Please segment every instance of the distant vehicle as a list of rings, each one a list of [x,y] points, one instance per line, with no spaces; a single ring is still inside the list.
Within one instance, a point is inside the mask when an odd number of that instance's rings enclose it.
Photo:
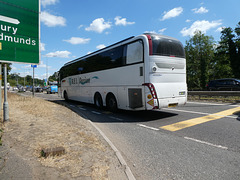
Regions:
[[[68,100],[74,100],[94,104],[99,108],[106,106],[111,111],[116,111],[117,109],[134,110],[146,110],[159,109],[167,107],[173,107],[186,104],[187,98],[186,69],[186,65],[185,52],[183,46],[180,41],[174,38],[157,34],[147,33],[135,37],[131,37],[127,39],[67,63],[59,70],[59,75],[61,90],[61,96]]]
[[[34,87],[34,92],[43,92],[43,88],[38,86],[36,87]],[[30,90],[32,93],[33,89],[32,86]]]
[[[21,92],[26,92],[26,88],[22,86],[18,86],[18,91]]]
[[[34,90],[35,88],[35,92],[43,92],[43,88],[41,87],[35,87]]]
[[[58,93],[58,86],[56,85],[52,85],[48,87],[47,90],[47,94]]]
[[[13,91],[17,91],[20,90],[16,87],[13,87],[12,89]]]
[[[219,79],[210,81],[207,85],[207,90],[214,91],[240,91],[240,80],[238,79],[231,78],[228,78],[224,79]]]

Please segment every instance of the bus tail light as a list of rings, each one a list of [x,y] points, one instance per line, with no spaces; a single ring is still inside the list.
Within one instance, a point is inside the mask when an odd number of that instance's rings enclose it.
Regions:
[[[146,35],[148,39],[149,47],[149,55],[153,55],[153,50],[152,43],[152,39],[150,35]]]
[[[158,105],[157,101],[158,103],[157,98],[158,100],[157,95],[154,85],[151,83],[144,83],[143,86],[147,86],[149,89],[151,93],[153,100],[153,102],[157,102],[152,104],[154,104],[153,107],[154,105],[153,109],[158,109]]]
[[[157,95],[154,85],[151,83],[144,83],[143,86],[147,86],[149,89],[152,95],[153,99],[157,99]]]

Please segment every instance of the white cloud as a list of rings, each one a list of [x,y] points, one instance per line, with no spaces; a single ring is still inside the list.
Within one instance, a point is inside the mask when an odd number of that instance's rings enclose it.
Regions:
[[[78,29],[80,29],[85,25],[80,25],[79,24]]]
[[[216,32],[220,32],[226,28],[227,27],[222,26],[224,27],[221,27],[217,28]]]
[[[96,19],[91,23],[89,27],[85,28],[86,31],[93,31],[98,33],[102,33],[105,29],[107,29],[111,28],[111,23],[109,22],[104,22],[106,21],[102,18],[98,18]]]
[[[189,23],[190,22],[193,20],[187,19],[185,22]]]
[[[72,37],[68,40],[62,40],[65,41],[74,45],[81,44],[85,44],[89,42],[90,40],[90,38],[84,39],[85,38],[76,37]]]
[[[96,47],[98,49],[102,49],[106,47],[104,44],[101,44]]]
[[[143,33],[155,33],[156,35],[156,31],[152,30],[154,31],[146,31]]]
[[[215,21],[210,22],[205,20],[199,21],[200,20],[196,21],[192,24],[190,28],[185,27],[181,30],[181,34],[184,36],[193,36],[196,31],[198,30],[202,32],[202,33],[206,33],[209,30],[213,28],[217,28],[218,26],[222,25],[222,24],[221,20]]]
[[[40,43],[40,47],[41,51],[45,51],[45,43]]]
[[[200,7],[199,9],[195,8],[196,9],[192,9],[193,12],[197,14],[201,14],[208,13],[209,10],[204,7]]]
[[[69,58],[69,55],[72,53],[68,51],[57,51],[55,52],[51,52],[45,55],[47,57],[54,57],[65,58]]]
[[[163,34],[165,30],[166,32],[167,28],[162,28],[164,29],[160,29],[158,32],[161,34]]]
[[[60,1],[58,0],[41,0],[41,3],[43,7],[46,7],[48,5],[53,5],[57,3],[58,2]]]
[[[163,21],[167,19],[173,18],[178,16],[183,12],[183,8],[182,7],[178,7],[176,8],[169,10],[171,11],[166,12],[165,10],[164,15],[162,18],[161,21]]]
[[[135,24],[135,22],[127,22],[126,18],[122,18],[121,16],[117,16],[113,19],[115,20],[115,25],[119,26],[123,25],[121,26],[125,26]]]
[[[66,26],[66,19],[64,17],[58,16],[53,15],[45,11],[44,11],[42,12],[41,13],[41,22],[43,22],[46,26],[50,27],[61,26]]]
[[[18,68],[14,66],[11,66],[12,70],[11,68],[11,71],[15,71],[19,69]]]

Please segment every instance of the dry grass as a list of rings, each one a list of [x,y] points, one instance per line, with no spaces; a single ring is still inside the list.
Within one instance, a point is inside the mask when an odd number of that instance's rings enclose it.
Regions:
[[[106,155],[107,146],[100,140],[98,136],[94,135],[93,131],[87,122],[70,110],[62,106],[36,98],[25,97],[9,93],[8,95],[10,111],[10,121],[6,127],[6,131],[14,146],[19,149],[19,152],[30,158],[32,155],[41,162],[41,165],[55,168],[59,172],[61,176],[81,177],[85,176],[90,177],[93,179],[108,179],[109,159]],[[43,148],[49,148],[58,147],[61,146],[65,148],[66,153],[61,156],[44,158],[40,157],[40,153]]]
[[[196,95],[192,96],[188,96],[188,100],[193,101],[201,101],[216,102],[223,103],[221,102],[226,103],[240,103],[240,97],[238,96],[230,96],[226,97],[218,96],[201,96]]]

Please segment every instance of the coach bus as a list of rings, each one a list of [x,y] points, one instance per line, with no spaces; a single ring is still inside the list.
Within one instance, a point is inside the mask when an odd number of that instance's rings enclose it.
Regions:
[[[69,62],[64,65],[59,71],[60,85],[60,94],[67,100],[72,100],[95,104],[99,108],[105,106],[111,111],[116,111],[117,109],[132,110],[148,110],[159,109],[167,107],[173,107],[186,104],[187,98],[186,69],[186,65],[185,52],[183,46],[180,41],[174,38],[157,34],[149,33],[129,38],[97,51]]]

